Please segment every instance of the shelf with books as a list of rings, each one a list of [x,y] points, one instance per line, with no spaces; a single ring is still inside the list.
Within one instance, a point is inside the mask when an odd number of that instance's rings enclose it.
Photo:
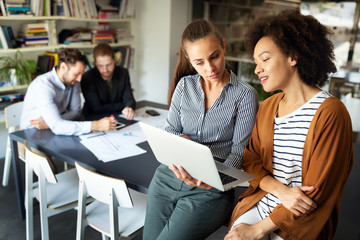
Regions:
[[[42,51],[55,50],[63,48],[73,48],[75,47],[79,49],[90,49],[94,48],[97,44],[87,44],[89,45],[83,44],[73,44],[69,45],[63,44],[60,44],[56,45],[46,46],[30,47],[26,47],[11,49],[0,49],[0,53],[16,53],[16,51],[25,52],[35,52]],[[114,43],[109,44],[113,47],[118,47],[132,45],[134,44],[134,41],[120,41],[122,42]]]
[[[96,22],[129,22],[135,20],[135,18],[85,18],[70,17],[62,16],[0,16],[0,21],[4,20],[5,21],[27,21],[32,20],[30,21],[49,20],[54,20],[73,21]]]
[[[18,50],[22,52],[37,52],[45,50],[57,50],[61,48],[71,47],[75,47],[83,49],[91,49],[97,44],[103,42],[114,44],[114,46],[123,46],[132,44],[131,27],[135,18],[135,7],[134,0],[121,1],[69,0],[22,0],[22,7],[30,8],[30,11],[18,12],[9,10],[8,8],[14,0],[0,1],[5,3],[5,12],[1,8],[0,26],[11,29],[15,36],[15,44],[7,44],[7,35],[3,36],[0,31],[0,53],[7,53],[12,54]],[[91,32],[92,36],[88,39],[80,38],[74,36],[83,32]],[[38,6],[44,10],[38,11]],[[110,32],[105,35],[104,31]],[[125,37],[124,33],[129,33]],[[34,26],[36,25],[45,25],[43,26]],[[40,33],[39,27],[42,28]]]
[[[18,40],[17,48],[0,49],[0,55],[10,56],[15,54],[18,51],[23,52],[27,59],[38,61],[40,55],[45,55],[46,51],[53,52],[57,52],[63,48],[75,48],[80,49],[85,55],[91,52],[96,45],[94,41],[90,44],[83,44],[85,43],[67,45],[60,42],[59,34],[63,30],[73,30],[77,28],[102,30],[113,29],[114,41],[109,44],[115,48],[131,48],[135,43],[133,37],[120,36],[118,30],[127,28],[131,31],[134,26],[135,18],[135,5],[131,4],[131,9],[127,12],[123,6],[116,6],[114,9],[119,9],[114,13],[113,8],[108,10],[110,2],[116,2],[120,3],[120,1],[104,0],[97,1],[93,0],[45,0],[51,4],[56,4],[68,2],[81,2],[87,5],[93,1],[98,5],[96,9],[98,13],[97,17],[90,17],[84,7],[76,14],[65,15],[65,12],[60,13],[58,8],[54,13],[51,9],[51,14],[44,14],[48,16],[38,16],[34,9],[31,10],[31,14],[18,15],[0,14],[0,26],[11,26],[16,39],[19,40],[19,32],[21,32],[23,25],[29,25],[33,23],[54,22],[55,35],[58,42],[52,42],[49,35],[49,45],[36,46],[23,46],[24,39],[20,44]],[[10,93],[25,93],[28,86],[4,86],[0,88],[0,96]],[[128,60],[127,65],[130,71],[133,71],[133,62]],[[32,0],[23,0],[28,4],[46,1]],[[136,0],[123,0],[122,4],[133,2]],[[6,3],[11,1],[0,0],[0,3],[4,2],[6,8]],[[0,124],[3,120],[1,117],[1,106],[0,109]],[[46,28],[49,34],[51,28]],[[134,59],[129,56],[125,59]],[[25,38],[30,36],[21,36]],[[0,40],[0,48],[2,47]],[[2,12],[1,5],[0,10]],[[40,12],[40,15],[44,13]]]
[[[28,85],[17,85],[19,86],[14,86],[0,87],[0,93],[11,92],[21,90],[27,89]]]

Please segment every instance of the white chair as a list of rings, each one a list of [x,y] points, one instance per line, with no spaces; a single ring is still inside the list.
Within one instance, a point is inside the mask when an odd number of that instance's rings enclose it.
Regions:
[[[79,186],[79,199],[77,225],[77,233],[76,240],[84,239],[85,228],[87,224],[102,234],[103,239],[111,238],[112,240],[119,239],[119,236],[133,238],[140,233],[145,221],[146,201],[147,197],[146,195],[127,188],[126,184],[124,180],[108,177],[91,171],[76,163],[76,168],[80,179]],[[87,193],[96,200],[86,207],[84,201]]]
[[[22,111],[23,106],[23,102],[18,102],[13,104],[12,104],[7,107],[4,109],[5,115],[5,123],[7,130],[8,128],[8,133],[15,132],[13,131],[17,130],[20,124],[20,119]],[[11,162],[11,152],[10,139],[8,136],[7,140],[6,151],[4,166],[4,168],[2,184],[4,187],[8,185],[10,168]],[[19,151],[19,158],[23,160],[24,160],[24,156]]]
[[[359,112],[360,106],[360,99],[358,98],[353,98],[350,93],[347,95],[341,97],[341,101],[343,102],[347,109],[351,118],[352,124],[353,132],[360,132],[360,110]]]
[[[48,162],[48,158],[32,151],[25,144],[26,188],[26,200],[25,198],[26,206],[26,239],[31,240],[34,238],[33,229],[33,198],[35,197],[39,201],[41,228],[41,235],[43,240],[49,239],[48,217],[71,209],[77,206],[78,192],[78,176],[75,168],[58,174],[54,175]],[[33,181],[33,171],[38,177],[38,182],[34,184]]]

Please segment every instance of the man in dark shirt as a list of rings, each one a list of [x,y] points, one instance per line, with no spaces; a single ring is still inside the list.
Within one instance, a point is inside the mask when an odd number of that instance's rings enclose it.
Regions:
[[[111,114],[115,112],[121,112],[124,114],[125,118],[129,120],[135,117],[135,110],[136,103],[132,93],[130,82],[129,73],[127,69],[120,66],[116,66],[115,53],[111,46],[107,44],[99,44],[94,48],[93,53],[95,61],[95,67],[87,71],[82,77],[81,86],[83,95],[85,99],[85,102],[83,111],[85,115],[89,115],[99,113]]]

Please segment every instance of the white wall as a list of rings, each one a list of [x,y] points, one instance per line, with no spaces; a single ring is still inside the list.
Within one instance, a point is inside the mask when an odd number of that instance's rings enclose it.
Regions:
[[[170,79],[177,60],[177,53],[182,32],[191,18],[191,0],[138,0],[136,8],[136,20],[134,24],[136,31],[134,34],[136,41],[135,64],[136,72],[132,76],[132,81],[135,91],[134,93],[137,101],[142,100],[146,100],[166,104],[167,102],[167,95]]]

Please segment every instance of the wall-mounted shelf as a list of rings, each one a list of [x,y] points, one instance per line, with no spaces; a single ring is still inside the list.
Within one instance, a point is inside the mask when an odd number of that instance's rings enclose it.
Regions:
[[[21,17],[13,16],[0,16],[0,22],[1,20],[10,21],[25,21],[32,20],[30,21],[47,20],[56,20],[73,21],[77,21],[96,22],[129,22],[134,20],[134,18],[130,18],[112,19],[104,19],[92,18],[94,19],[88,18],[77,18],[73,17],[57,16],[37,16],[39,17],[31,16],[25,16]]]
[[[29,86],[27,85],[20,85],[18,86],[14,86],[4,87],[0,87],[0,93],[9,92],[17,91],[20,90],[25,89]]]
[[[75,47],[79,49],[89,49],[93,48],[97,45],[95,44],[73,44],[71,45],[59,44],[57,45],[42,46],[34,47],[27,47],[8,49],[0,49],[0,53],[15,53],[16,51],[25,52],[48,51],[64,48],[73,48]],[[132,41],[122,41],[117,43],[113,43],[109,44],[113,47],[115,47],[128,46],[134,44],[134,42]]]

